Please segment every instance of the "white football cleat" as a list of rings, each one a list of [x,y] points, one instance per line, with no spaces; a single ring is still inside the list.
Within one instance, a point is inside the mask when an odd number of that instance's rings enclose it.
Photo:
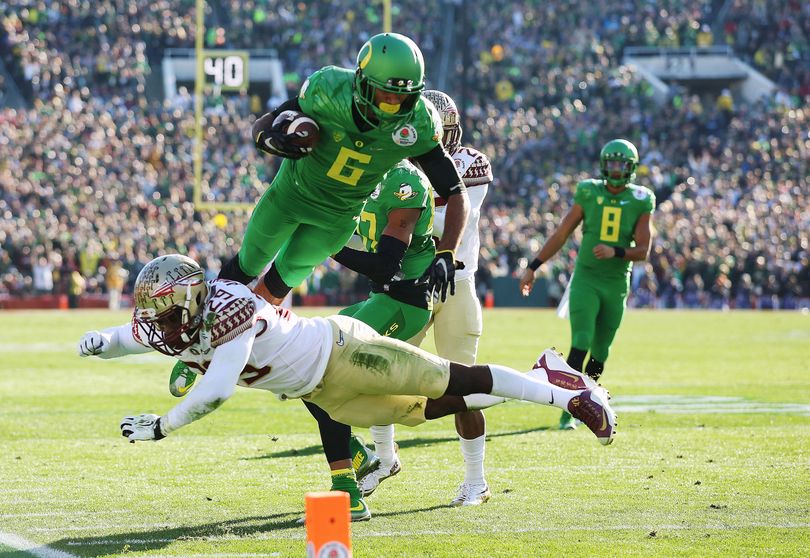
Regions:
[[[401,471],[401,463],[399,459],[398,454],[395,449],[393,464],[389,468],[381,464],[377,469],[368,474],[358,481],[358,486],[363,497],[369,496],[375,491],[382,481],[397,474]]]
[[[471,484],[464,481],[458,488],[457,494],[450,504],[452,506],[473,506],[482,504],[490,499],[491,493],[486,483],[480,484]]]
[[[533,366],[532,370],[527,374],[530,376],[541,376],[543,372],[545,373],[548,383],[564,389],[580,391],[581,390],[593,390],[600,387],[598,383],[589,376],[580,372],[569,366],[563,358],[553,349],[546,349],[541,354]]]

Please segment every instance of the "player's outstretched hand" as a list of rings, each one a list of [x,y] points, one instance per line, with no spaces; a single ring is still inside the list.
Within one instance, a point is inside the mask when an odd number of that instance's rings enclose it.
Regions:
[[[109,348],[110,343],[99,331],[91,331],[84,334],[77,347],[79,356],[84,357],[101,354]]]
[[[128,416],[123,418],[120,425],[122,435],[128,439],[132,443],[139,441],[152,441],[159,440],[165,437],[166,435],[161,424],[161,416],[153,414],[142,414],[137,416]]]
[[[520,291],[523,296],[529,296],[532,290],[535,280],[535,271],[529,268],[527,268],[524,272],[520,280],[519,285]]]
[[[272,113],[266,113],[255,121],[252,127],[251,133],[255,146],[262,151],[277,156],[290,159],[299,159],[309,154],[311,150],[293,144],[294,134],[286,134],[282,129],[284,122],[274,122],[275,118]]]
[[[438,251],[433,260],[420,279],[420,281],[427,281],[434,295],[438,294],[439,298],[442,302],[446,301],[448,288],[451,296],[455,294],[455,269],[464,269],[464,263],[455,261],[453,251],[449,250]]]

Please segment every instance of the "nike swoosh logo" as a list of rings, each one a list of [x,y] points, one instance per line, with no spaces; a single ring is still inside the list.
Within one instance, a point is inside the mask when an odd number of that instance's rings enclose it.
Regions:
[[[343,337],[343,333],[341,331],[339,334],[339,338],[336,342],[337,345],[340,346],[344,346],[345,342]]]
[[[358,503],[357,506],[350,507],[350,511],[361,511],[365,508],[364,507],[362,503]]]
[[[176,387],[177,392],[181,395],[185,395],[191,388],[193,384],[188,386],[180,387]]]
[[[603,409],[603,420],[602,425],[599,430],[601,431],[606,429],[607,427],[607,417],[605,412]]]
[[[552,391],[551,395],[551,399],[549,404],[552,405],[554,404],[554,396]]]

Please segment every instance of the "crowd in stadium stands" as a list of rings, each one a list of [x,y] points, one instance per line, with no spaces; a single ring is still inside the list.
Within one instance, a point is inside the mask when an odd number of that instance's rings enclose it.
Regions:
[[[496,177],[483,214],[480,283],[485,289],[492,277],[515,276],[569,207],[577,180],[597,174],[599,146],[611,137],[627,137],[638,144],[642,160],[637,181],[655,190],[659,204],[654,217],[657,232],[649,262],[634,267],[632,305],[672,307],[793,307],[810,305],[810,155],[810,4],[792,0],[729,0],[723,23],[715,23],[723,1],[671,0],[664,2],[600,0],[584,3],[492,0],[465,9],[456,2],[455,44],[471,53],[466,79],[458,52],[447,92],[468,102],[463,108],[464,140],[491,157]],[[0,6],[0,58],[32,104],[28,110],[0,109],[0,294],[114,292],[123,278],[129,290],[141,266],[157,253],[178,250],[201,260],[214,277],[222,259],[236,252],[249,212],[195,211],[192,201],[193,99],[186,91],[164,104],[146,102],[147,79],[158,69],[162,48],[193,46],[194,1],[11,0]],[[283,60],[289,93],[294,94],[304,77],[326,63],[352,67],[359,44],[381,28],[382,9],[378,4],[344,0],[327,4],[270,0],[208,1],[208,46],[275,48]],[[777,95],[752,104],[728,94],[698,96],[678,88],[663,106],[656,105],[646,84],[620,62],[622,49],[629,45],[696,46],[725,43],[778,84]],[[211,201],[255,202],[279,163],[252,148],[247,135],[253,116],[264,109],[246,95],[225,96],[206,94],[204,190]],[[440,16],[448,3],[434,0],[423,2],[395,2],[394,27],[414,38],[426,53],[429,78],[434,57],[445,40]],[[317,270],[307,287],[336,305],[364,286],[331,261]],[[550,300],[558,299],[572,269],[576,243],[552,261],[548,274]]]

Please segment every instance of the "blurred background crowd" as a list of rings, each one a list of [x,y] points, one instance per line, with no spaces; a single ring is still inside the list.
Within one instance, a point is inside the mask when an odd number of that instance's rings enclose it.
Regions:
[[[460,103],[465,142],[489,155],[496,179],[483,209],[479,280],[482,296],[495,277],[517,277],[569,208],[577,181],[598,174],[598,151],[609,138],[626,137],[638,145],[642,161],[635,182],[654,189],[659,203],[654,216],[656,235],[649,261],[634,267],[630,305],[655,307],[796,308],[810,303],[810,3],[794,0],[664,0],[522,1],[394,0],[393,29],[412,37],[425,53],[429,87],[441,86]],[[213,278],[224,260],[237,251],[250,211],[196,211],[192,201],[193,97],[183,89],[173,100],[151,100],[150,83],[158,78],[165,48],[194,46],[195,0],[6,0],[0,8],[0,162],[0,296],[45,293],[126,295],[142,265],[160,253],[177,250],[201,261]],[[293,96],[309,73],[329,63],[353,68],[358,47],[382,28],[382,7],[375,1],[208,0],[204,41],[209,48],[274,48],[283,62],[286,91]],[[655,102],[649,85],[620,61],[627,46],[706,46],[724,45],[776,83],[778,91],[751,104],[727,91],[709,94],[678,87],[663,105]],[[249,126],[268,104],[247,94],[223,95],[208,90],[205,100],[204,186],[208,200],[256,202],[279,164],[250,145]],[[330,261],[319,267],[305,287],[331,304],[344,304],[367,289],[365,284]],[[546,268],[550,301],[558,299],[572,270],[577,244],[575,239]],[[13,90],[27,102],[24,108],[3,107]]]

